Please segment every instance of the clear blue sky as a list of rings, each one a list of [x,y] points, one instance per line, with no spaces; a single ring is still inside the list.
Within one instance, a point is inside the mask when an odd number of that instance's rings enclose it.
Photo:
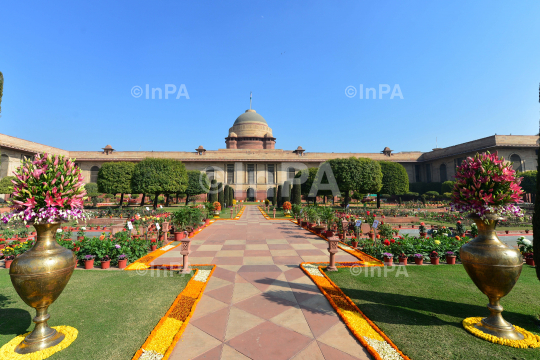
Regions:
[[[309,151],[338,152],[379,152],[387,145],[396,151],[431,150],[437,136],[439,148],[495,134],[534,134],[538,132],[538,84],[540,80],[540,1],[226,1],[129,1],[89,1],[3,2],[0,11],[0,68],[5,78],[0,133],[70,150],[98,150],[108,144],[119,150],[193,151],[199,144],[208,149],[225,148],[224,140],[233,121],[249,107],[249,93],[253,90],[253,108],[267,120],[277,140],[276,148],[292,149],[300,145]],[[147,99],[130,96],[133,85],[165,88],[165,84],[185,85],[190,98]],[[386,94],[381,101],[346,97],[345,87],[377,87],[381,84],[399,84],[404,100]]]

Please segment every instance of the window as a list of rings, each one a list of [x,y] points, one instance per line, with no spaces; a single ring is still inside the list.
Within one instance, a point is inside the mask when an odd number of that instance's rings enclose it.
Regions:
[[[416,166],[415,164],[415,178],[416,182],[421,182],[421,173],[420,175],[421,171],[420,166],[418,163]]]
[[[255,201],[255,190],[252,188],[248,188],[247,193],[247,201],[251,202]],[[249,164],[248,167],[249,169]]]
[[[214,179],[214,168],[212,167],[210,167],[206,169],[206,174],[209,180],[210,181]]]
[[[234,182],[234,164],[227,164],[227,184],[233,184]]]
[[[95,183],[97,183],[98,175],[100,168],[97,166],[93,166],[90,171],[90,182]]]
[[[295,168],[291,167],[289,167],[287,171],[287,178],[290,182],[293,178],[294,180],[295,174]]]
[[[522,165],[520,156],[516,154],[512,154],[510,157],[510,161],[513,163],[513,169],[516,171],[522,171]]]
[[[254,164],[248,164],[247,166],[248,184],[254,184],[255,182],[255,169]]]
[[[432,181],[431,178],[431,164],[426,164],[426,180],[427,182],[431,182]]]
[[[6,154],[2,154],[0,158],[0,178],[2,178],[8,175],[9,159],[9,158]]]
[[[267,173],[268,183],[270,184],[274,184],[275,182],[274,168],[274,164],[268,164],[267,167]]]
[[[447,171],[446,166],[445,164],[441,164],[440,167],[440,182],[444,182],[447,181]]]

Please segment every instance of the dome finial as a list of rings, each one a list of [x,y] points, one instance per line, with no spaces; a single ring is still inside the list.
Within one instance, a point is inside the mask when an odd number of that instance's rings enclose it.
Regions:
[[[252,93],[250,90],[250,111],[252,108]]]

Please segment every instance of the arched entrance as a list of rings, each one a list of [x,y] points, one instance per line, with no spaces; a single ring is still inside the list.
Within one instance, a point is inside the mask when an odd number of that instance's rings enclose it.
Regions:
[[[510,157],[510,161],[512,162],[514,170],[519,172],[522,171],[522,164],[520,156],[517,154],[512,154]]]
[[[255,200],[255,190],[252,188],[248,188],[247,192],[247,196],[246,201],[250,202],[254,202]]]
[[[268,189],[267,190],[267,199],[268,199],[272,200],[274,196],[274,189],[273,187]]]

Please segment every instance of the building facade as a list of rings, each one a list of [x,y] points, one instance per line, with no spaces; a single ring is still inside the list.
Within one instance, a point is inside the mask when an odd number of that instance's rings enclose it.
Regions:
[[[394,152],[387,147],[379,153],[329,153],[307,152],[300,146],[294,150],[275,149],[276,139],[265,119],[254,110],[249,109],[237,118],[225,139],[226,149],[207,150],[201,145],[194,151],[176,152],[116,151],[109,144],[99,151],[68,151],[0,134],[0,178],[11,174],[20,164],[22,159],[33,156],[36,152],[45,152],[68,156],[75,159],[82,172],[86,182],[96,182],[100,167],[106,162],[123,161],[138,162],[147,157],[168,158],[182,161],[188,170],[198,170],[233,188],[237,199],[251,199],[262,200],[272,195],[274,187],[292,178],[299,170],[318,166],[327,160],[338,158],[359,157],[397,162],[403,165],[407,171],[410,183],[421,182],[442,182],[453,179],[456,168],[465,158],[484,151],[497,152],[506,159],[512,162],[515,169],[520,171],[535,170],[538,152],[538,136],[530,135],[496,135],[444,148],[438,148],[428,152]]]

